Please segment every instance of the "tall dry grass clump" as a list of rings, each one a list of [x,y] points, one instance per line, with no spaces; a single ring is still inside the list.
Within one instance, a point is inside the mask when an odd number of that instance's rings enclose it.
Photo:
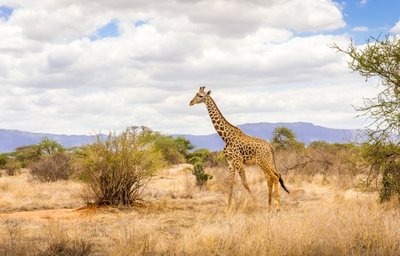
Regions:
[[[86,256],[95,254],[95,248],[93,242],[84,238],[72,237],[65,232],[68,232],[57,223],[49,223],[46,227],[46,233],[32,237],[26,234],[21,221],[16,219],[10,219],[5,222],[4,227],[6,231],[4,235],[0,237],[0,256],[50,256],[58,255],[67,256]]]
[[[149,179],[158,169],[164,165],[163,159],[161,153],[155,149],[153,143],[146,139],[147,130],[143,128],[129,128],[119,136],[113,133],[104,139],[100,136],[98,136],[97,142],[86,147],[82,155],[83,165],[83,175],[88,184],[89,192],[97,205],[132,205],[141,201],[140,196]]]
[[[14,219],[10,219],[5,222],[3,229],[6,233],[0,239],[0,255],[8,256],[25,255],[33,255],[28,253],[30,251],[34,248],[33,243],[24,240],[22,236],[21,226],[21,222]]]
[[[24,173],[14,176],[0,177],[0,214],[4,212],[21,211],[27,211],[47,209],[69,208],[85,206],[81,198],[81,194],[86,187],[84,183],[71,180],[65,180],[53,182],[41,182],[31,176],[28,172],[28,170],[24,170]]]
[[[364,208],[348,210],[332,207],[328,207],[319,211],[309,212],[287,212],[278,215],[260,214],[239,214],[223,219],[217,219],[212,222],[196,224],[190,231],[182,235],[182,239],[173,245],[173,249],[177,254],[216,255],[398,255],[400,249],[398,223],[393,216],[383,215],[379,212],[368,210]]]
[[[331,204],[323,203],[318,209],[317,204],[300,207],[296,209],[284,210],[277,213],[265,211],[259,208],[249,212],[242,208],[234,212],[222,213],[214,212],[205,204],[207,209],[202,211],[200,207],[191,211],[190,218],[185,213],[177,212],[165,218],[156,215],[151,218],[142,218],[138,216],[124,228],[135,232],[119,232],[114,239],[115,243],[110,246],[107,255],[399,255],[400,249],[400,231],[399,212],[392,210],[384,210],[370,197],[351,198],[350,200],[339,198]]]

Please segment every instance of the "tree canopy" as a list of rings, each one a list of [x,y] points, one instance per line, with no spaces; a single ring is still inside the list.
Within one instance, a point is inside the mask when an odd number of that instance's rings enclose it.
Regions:
[[[364,45],[358,46],[352,40],[347,48],[342,48],[335,44],[332,46],[337,50],[347,55],[350,59],[347,64],[351,70],[358,72],[368,80],[370,77],[378,77],[381,91],[374,97],[364,99],[364,105],[356,107],[356,109],[373,120],[369,128],[370,139],[380,141],[389,139],[392,143],[394,138],[399,145],[400,123],[400,37],[387,35],[383,40],[372,38]]]
[[[337,50],[347,55],[350,59],[348,65],[350,69],[357,72],[367,80],[372,77],[379,77],[379,82],[380,91],[375,97],[364,99],[364,104],[356,109],[373,120],[367,131],[368,139],[363,148],[365,159],[378,169],[382,174],[380,197],[382,201],[389,200],[394,193],[400,198],[400,37],[387,35],[383,40],[372,38],[364,45],[358,47],[352,40],[349,46],[344,49],[335,44],[332,46]]]

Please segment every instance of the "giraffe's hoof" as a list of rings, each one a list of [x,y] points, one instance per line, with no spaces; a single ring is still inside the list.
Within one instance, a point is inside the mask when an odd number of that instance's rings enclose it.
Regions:
[[[277,213],[281,211],[282,210],[278,207],[270,207],[272,206],[268,207],[268,212],[271,213]]]

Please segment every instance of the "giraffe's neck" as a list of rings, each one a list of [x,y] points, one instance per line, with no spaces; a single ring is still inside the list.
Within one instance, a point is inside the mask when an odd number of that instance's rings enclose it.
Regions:
[[[230,141],[232,137],[241,132],[238,128],[229,123],[224,117],[218,108],[211,96],[208,96],[205,102],[210,117],[215,129],[220,136],[224,141],[226,143]]]

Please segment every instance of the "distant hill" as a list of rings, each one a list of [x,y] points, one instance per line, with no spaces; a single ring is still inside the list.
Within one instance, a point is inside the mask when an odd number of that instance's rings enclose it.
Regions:
[[[60,135],[56,134],[36,133],[25,132],[16,130],[10,130],[0,129],[0,153],[16,151],[15,150],[17,147],[35,144],[39,143],[42,139],[42,138],[47,137],[56,141],[67,147],[79,146],[93,142],[95,140],[95,136],[77,135]]]
[[[268,140],[272,140],[273,130],[277,127],[283,126],[291,129],[296,135],[298,140],[306,144],[308,144],[313,141],[323,140],[332,143],[344,143],[348,142],[355,137],[357,130],[345,129],[338,129],[328,128],[304,122],[296,122],[294,123],[252,123],[240,125],[238,127],[247,134],[256,137]],[[193,145],[195,145],[197,149],[202,148],[206,148],[210,150],[219,150],[223,149],[223,142],[219,136],[215,133],[208,135],[192,135],[188,134],[176,135],[174,136],[182,136],[191,141]]]
[[[299,140],[308,145],[311,141],[322,140],[332,143],[344,143],[349,141],[349,139],[354,138],[357,131],[348,129],[333,129],[315,125],[311,123],[299,122],[294,123],[252,123],[240,125],[238,127],[248,134],[257,137],[269,140],[271,140],[273,131],[276,127],[283,126],[287,127],[293,130]],[[33,133],[14,130],[10,130],[0,129],[0,153],[15,151],[17,147],[39,143],[42,138],[47,137],[56,141],[67,147],[79,146],[93,142],[95,140],[95,136],[80,135],[66,135],[39,133]],[[223,142],[217,133],[206,135],[202,135],[178,134],[173,136],[183,136],[189,140],[195,145],[197,149],[202,148],[206,148],[210,150],[221,150],[223,147]]]

